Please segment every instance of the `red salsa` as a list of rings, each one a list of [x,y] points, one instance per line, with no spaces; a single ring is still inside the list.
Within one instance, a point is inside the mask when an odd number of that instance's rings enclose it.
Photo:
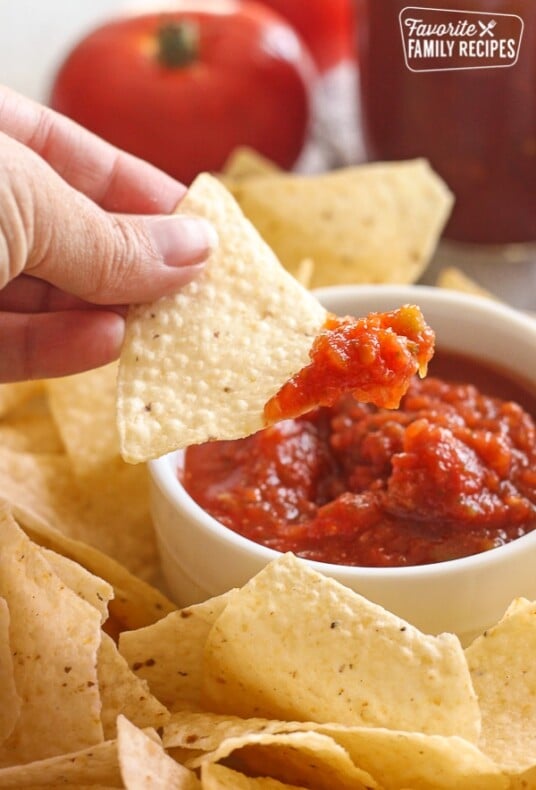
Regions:
[[[452,378],[463,378],[463,357],[438,353],[431,364],[431,376],[422,381],[415,376],[397,411],[385,409],[344,396],[329,407],[319,407],[300,417],[285,420],[243,440],[210,443],[187,449],[182,481],[193,498],[223,524],[258,543],[314,560],[349,565],[374,566],[401,566],[431,563],[478,553],[515,539],[536,527],[536,428],[532,415],[536,414],[536,397],[510,380],[470,359],[466,367],[489,387],[460,383]],[[449,381],[433,375],[436,370],[457,371]],[[523,392],[525,409],[508,397]]]
[[[267,423],[303,414],[318,406],[332,406],[343,393],[351,392],[357,400],[396,409],[415,372],[425,375],[434,349],[434,332],[427,325],[419,308],[412,305],[406,305],[394,311],[382,313],[372,313],[362,318],[328,316],[323,329],[315,339],[310,354],[311,362],[288,381],[266,405],[264,412]]]

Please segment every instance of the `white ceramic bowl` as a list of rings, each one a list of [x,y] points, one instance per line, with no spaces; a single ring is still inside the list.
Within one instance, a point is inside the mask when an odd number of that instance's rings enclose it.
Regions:
[[[311,562],[312,566],[387,608],[427,632],[453,631],[465,642],[498,620],[513,598],[520,596],[536,599],[536,531],[501,547],[465,558],[427,565],[397,568],[363,568]],[[194,603],[243,584],[279,553],[245,538],[224,527],[193,501],[178,481],[177,471],[182,459],[182,453],[172,453],[150,463],[153,514],[161,555],[163,571],[171,596],[182,605]],[[501,304],[473,296],[422,286],[346,286],[321,289],[316,293],[326,308],[337,314],[363,315],[369,312],[393,309],[406,303],[417,303],[436,333],[438,347],[488,360],[528,380],[536,392],[536,321]]]

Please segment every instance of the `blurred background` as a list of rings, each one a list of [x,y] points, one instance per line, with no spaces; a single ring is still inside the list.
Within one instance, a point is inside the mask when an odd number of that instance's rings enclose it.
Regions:
[[[296,166],[298,170],[319,171],[360,161],[364,158],[358,118],[358,86],[354,59],[355,53],[354,5],[352,0],[267,0],[267,4],[295,27],[310,50],[316,50],[318,74],[314,97],[315,117],[310,141]],[[46,3],[36,0],[0,0],[0,82],[36,100],[46,103],[58,70],[73,47],[92,30],[114,18],[125,15],[175,9],[178,4],[164,0],[95,0],[80,2],[69,0],[50,0]],[[332,19],[331,30],[326,21]]]
[[[128,12],[142,12],[162,7],[163,3],[156,0],[83,0],[49,0],[45,3],[40,0],[0,0],[0,82],[36,100],[45,101],[48,96],[54,75],[57,69],[73,45],[91,29],[113,16]]]
[[[426,155],[457,196],[454,220],[465,217],[464,234],[451,234],[452,224],[446,229],[451,241],[443,241],[421,281],[433,284],[440,269],[453,265],[496,294],[518,307],[536,310],[536,164],[536,72],[536,2],[528,4],[521,0],[463,0],[462,7],[501,13],[521,10],[524,21],[524,37],[519,63],[513,68],[482,71],[450,72],[457,77],[413,74],[404,67],[397,12],[405,3],[401,0],[265,0],[266,4],[292,25],[311,55],[318,74],[312,84],[312,117],[305,145],[292,167],[299,172],[320,172],[373,159],[400,159]],[[0,82],[38,101],[48,103],[59,68],[75,45],[93,29],[118,16],[177,8],[181,4],[156,0],[92,0],[86,3],[69,0],[0,0]],[[404,129],[404,146],[399,151],[370,147],[364,130],[374,108],[378,109],[375,134],[385,140]],[[479,168],[460,160],[454,185],[441,169],[450,152],[470,151]],[[479,192],[462,194],[469,172],[480,180]],[[494,198],[494,215],[478,216],[482,206]],[[407,124],[418,124],[420,119],[428,120],[416,136]],[[365,74],[371,75],[362,103],[359,83],[365,86]],[[480,237],[470,238],[476,225],[473,216],[480,222]],[[503,172],[504,187],[498,188],[497,165]],[[442,130],[445,141],[438,152],[438,130]],[[355,63],[359,40],[360,77]],[[458,244],[459,240],[480,243],[470,247]],[[193,0],[193,6],[206,4],[207,0]],[[518,226],[510,240],[507,235],[514,226]],[[490,183],[497,193],[497,199],[490,193]],[[419,0],[411,5],[430,5]],[[365,71],[371,63],[376,71]]]

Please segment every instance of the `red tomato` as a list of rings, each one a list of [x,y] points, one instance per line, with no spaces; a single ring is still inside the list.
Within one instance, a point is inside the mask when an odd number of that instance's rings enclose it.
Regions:
[[[51,106],[121,148],[147,160],[188,184],[201,170],[218,171],[231,151],[238,145],[249,145],[284,168],[290,168],[298,157],[307,135],[310,107],[310,85],[315,74],[311,59],[297,34],[281,17],[259,4],[247,2],[210,4],[200,0],[173,11],[128,17],[109,22],[88,35],[74,48],[57,74],[51,96]]]
[[[308,47],[320,71],[325,71],[344,60],[352,60],[355,55],[354,0],[262,0],[262,2],[286,18],[292,25]]]

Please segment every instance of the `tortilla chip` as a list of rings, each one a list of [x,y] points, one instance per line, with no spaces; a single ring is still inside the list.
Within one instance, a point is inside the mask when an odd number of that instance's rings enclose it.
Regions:
[[[456,788],[460,790],[488,790],[505,787],[507,783],[495,763],[473,744],[457,736],[428,735],[369,727],[354,727],[327,723],[275,721],[257,718],[245,719],[207,713],[183,713],[175,713],[164,729],[163,742],[167,749],[177,748],[207,751],[217,750],[225,739],[243,737],[253,733],[276,734],[300,731],[314,731],[330,737],[346,750],[355,764],[366,771],[383,787],[418,788],[422,790],[434,790]]]
[[[23,703],[15,728],[10,736],[0,747],[0,767],[36,760],[97,744],[103,739],[96,665],[101,632],[99,612],[66,587],[44,558],[40,548],[34,545],[17,525],[5,507],[0,514],[0,595],[6,600],[10,613],[10,642],[13,655],[15,685]]]
[[[114,597],[109,603],[110,614],[123,630],[142,628],[155,622],[176,609],[175,605],[170,601],[156,588],[151,586],[131,573],[123,566],[97,549],[82,542],[69,538],[33,514],[18,512],[17,516],[24,530],[33,541],[77,562],[89,571],[111,584],[114,590]]]
[[[241,179],[277,173],[281,170],[276,164],[266,157],[259,153],[254,149],[247,146],[240,146],[234,149],[223,166],[221,175],[225,178]]]
[[[48,396],[48,401],[53,417],[68,453],[75,475],[82,479],[98,470],[105,464],[115,460],[119,455],[119,440],[116,427],[115,410],[117,363],[113,363],[101,368],[62,378],[47,380],[45,385]]]
[[[211,256],[202,274],[174,296],[131,308],[127,322],[126,337],[121,356],[118,383],[118,422],[122,453],[125,460],[135,463],[159,456],[174,449],[216,438],[233,439],[252,433],[265,425],[263,414],[264,405],[290,377],[309,362],[308,352],[326,317],[325,309],[282,268],[273,253],[246,219],[226,189],[211,176],[203,174],[197,178],[179,207],[181,212],[202,215],[213,223],[219,234],[219,247]]]
[[[417,280],[428,264],[451,209],[453,198],[445,184],[434,172],[424,159],[407,161],[366,164],[314,176],[287,174],[277,174],[235,181],[230,188],[241,208],[289,271],[295,273],[303,259],[310,257],[316,262],[310,287],[354,283],[410,283]]]
[[[40,393],[42,389],[42,383],[38,381],[8,383],[0,384],[0,417],[4,416],[16,408],[22,405]]]
[[[107,635],[103,633],[98,655],[98,679],[102,705],[101,717],[105,739],[113,739],[116,735],[116,725],[117,717],[122,714],[138,727],[159,727],[167,723],[170,717],[169,711],[150,693],[147,683],[139,678],[130,670],[126,661],[119,653],[113,640]]]
[[[499,623],[488,630],[468,647],[465,652],[482,713],[482,730],[480,742],[482,750],[494,760],[508,774],[519,775],[532,769],[536,774],[536,665],[534,659],[536,652],[536,603],[518,598],[507,611]]]
[[[21,703],[15,684],[13,661],[10,644],[9,628],[10,620],[9,609],[5,600],[0,597],[0,720],[0,745],[6,740],[13,731],[20,713]]]
[[[128,631],[121,634],[119,640],[119,649],[133,671],[147,682],[152,693],[170,710],[189,708],[198,709],[201,703],[203,656],[206,639],[213,624],[228,603],[234,593],[230,592],[172,613],[152,626],[134,631]]]
[[[59,756],[5,769],[0,771],[0,788],[30,788],[34,790],[48,790],[52,788],[99,788],[103,790],[126,787],[122,779],[120,767],[119,743],[117,739],[103,742],[87,749],[66,753]],[[143,731],[143,735],[156,744],[160,744],[160,740],[154,729],[148,728]],[[134,786],[131,782],[128,787],[133,790]]]
[[[212,628],[205,647],[204,690],[207,709],[244,716],[341,723],[447,735],[459,735],[475,742],[480,732],[480,713],[463,651],[457,637],[449,634],[430,636],[335,581],[318,573],[289,553],[269,564],[232,597]]]
[[[313,260],[308,258],[301,261],[294,273],[295,278],[300,282],[303,287],[310,289],[314,274],[315,264]]]
[[[481,286],[459,269],[455,267],[446,267],[440,271],[437,280],[437,286],[448,289],[471,294],[487,298],[498,299],[491,292]]]
[[[51,550],[42,548],[41,553],[54,572],[61,580],[66,585],[82,599],[94,606],[100,614],[102,624],[108,619],[108,605],[114,595],[112,586],[102,579],[89,572],[78,563]]]
[[[117,474],[111,477],[104,476],[93,491],[83,491],[74,477],[68,457],[48,454],[19,453],[0,447],[0,497],[25,517],[43,520],[68,536],[93,545],[121,562],[134,572],[145,578],[153,578],[158,566],[155,538],[147,507],[146,490],[129,476],[130,469],[119,458]],[[145,502],[145,508],[139,505]]]
[[[161,788],[161,790],[200,790],[201,784],[193,772],[175,762],[172,758],[168,756],[160,745],[135,726],[123,716],[119,716],[117,721],[118,739],[118,755],[122,779],[127,790],[148,790]]]
[[[295,785],[289,785],[278,781],[269,777],[259,777],[255,778],[244,775],[222,765],[216,764],[203,764],[201,772],[201,778],[203,790],[306,790],[304,787],[300,788]]]
[[[318,790],[365,790],[378,787],[375,781],[364,771],[354,765],[347,752],[327,736],[312,732],[297,732],[295,733],[273,734],[254,733],[224,740],[216,750],[191,761],[190,767],[198,768],[208,763],[217,763],[232,756],[234,768],[238,760],[238,767],[245,766],[249,772],[258,775],[271,777],[287,784],[318,788]]]
[[[329,736],[346,749],[353,761],[371,774],[381,787],[418,788],[422,790],[502,790],[508,786],[508,782],[493,761],[479,750],[477,746],[461,737],[424,734],[419,732],[405,732],[379,728],[349,727],[333,724],[316,726],[316,731]]]
[[[128,525],[128,540],[139,538],[131,550],[135,552],[141,551],[146,558],[147,568],[135,567],[126,555],[127,547],[119,555],[110,545],[98,544],[108,553],[120,559],[146,578],[150,578],[157,571],[156,548],[149,510],[149,489],[147,469],[128,465],[120,457],[115,408],[116,394],[117,362],[106,366],[79,374],[46,382],[50,407],[66,447],[71,467],[78,485],[91,504],[89,509],[96,510],[94,518],[106,524],[106,530],[113,534]]]
[[[16,451],[38,453],[64,453],[64,448],[61,438],[49,413],[22,415],[18,411],[0,421],[0,445]]]
[[[88,786],[123,787],[118,762],[116,741],[107,741],[81,750],[67,753],[54,757],[0,770],[0,788],[16,789],[25,788],[76,787]]]

